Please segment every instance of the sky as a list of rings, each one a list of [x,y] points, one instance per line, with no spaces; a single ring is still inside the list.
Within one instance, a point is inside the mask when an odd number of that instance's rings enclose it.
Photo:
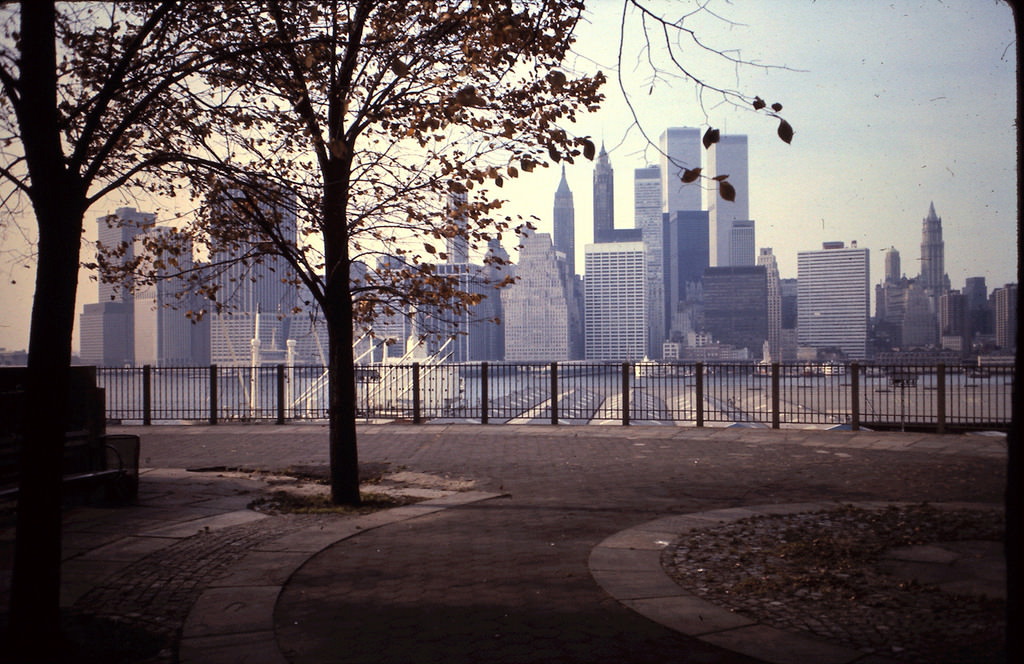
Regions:
[[[1016,280],[1016,44],[1011,11],[1005,3],[992,0],[843,1],[779,0],[764,2],[712,0],[684,22],[706,45],[751,64],[743,66],[683,43],[680,61],[711,86],[733,89],[784,105],[781,114],[796,130],[791,146],[776,137],[777,120],[728,103],[708,91],[701,104],[692,84],[666,77],[670,70],[661,48],[650,52],[663,74],[655,81],[636,48],[641,30],[636,11],[628,11],[622,73],[643,130],[654,139],[668,126],[717,127],[724,134],[747,134],[749,149],[750,212],[756,223],[756,245],[773,248],[783,278],[796,277],[797,252],[820,249],[822,242],[839,240],[871,250],[871,285],[881,280],[885,248],[894,247],[900,252],[903,272],[913,278],[919,271],[921,223],[932,203],[942,220],[946,270],[954,288],[962,288],[967,276],[984,276],[990,289]],[[617,83],[617,51],[623,4],[618,0],[592,0],[567,67],[582,72],[604,71],[609,78],[601,111],[581,117],[566,130],[605,143],[615,172],[615,227],[633,227],[633,169],[659,160],[636,127]],[[26,349],[33,273],[6,251],[0,253],[0,348]],[[557,165],[510,180],[496,194],[507,199],[504,212],[539,217],[538,230],[550,233],[553,198],[561,173]],[[565,168],[575,205],[576,265],[582,270],[584,245],[592,239],[592,163],[581,158]],[[698,8],[694,2],[648,0],[647,7],[673,20]],[[93,208],[87,216],[85,241],[95,241],[96,219],[125,202],[114,199]],[[78,305],[97,300],[96,283],[81,276]],[[21,236],[10,229],[0,236],[5,250],[19,245]]]

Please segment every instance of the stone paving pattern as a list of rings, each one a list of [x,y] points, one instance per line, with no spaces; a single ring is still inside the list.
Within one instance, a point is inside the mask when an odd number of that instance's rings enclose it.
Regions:
[[[869,501],[1002,503],[1006,445],[1003,437],[796,430],[702,429],[668,427],[411,425],[360,426],[360,459],[368,463],[474,481],[483,498],[381,520],[360,532],[335,525],[319,541],[314,534],[338,517],[267,517],[243,510],[255,489],[238,480],[230,496],[220,489],[161,504],[159,489],[177,470],[144,475],[140,506],[119,511],[79,508],[70,515],[65,544],[66,605],[115,606],[171,633],[181,629],[185,645],[159,657],[184,661],[397,662],[656,662],[752,662],[756,660],[659,624],[626,607],[595,582],[587,563],[596,545],[618,532],[660,517],[751,505]],[[236,467],[278,470],[327,464],[326,428],[317,425],[111,427],[142,436],[142,466],[157,469]],[[233,634],[251,648],[219,647],[230,635],[204,635],[198,616],[216,615],[214,600],[241,596],[243,590],[222,579],[249,571],[259,558],[287,560],[288,576],[258,583],[272,608],[273,630],[242,625]],[[177,627],[183,609],[199,592],[184,625]],[[267,541],[286,541],[295,540],[285,548],[266,547]],[[174,521],[161,535],[160,522]]]

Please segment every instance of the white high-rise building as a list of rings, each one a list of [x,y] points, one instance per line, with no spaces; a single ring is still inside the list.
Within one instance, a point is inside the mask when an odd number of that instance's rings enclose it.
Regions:
[[[684,184],[681,180],[684,168],[691,169],[701,167],[701,134],[699,129],[688,127],[669,127],[659,137],[662,210],[670,214],[670,218],[675,218],[675,212],[683,210],[701,210],[702,189],[700,181]]]
[[[771,362],[778,362],[782,359],[781,352],[781,294],[779,273],[776,259],[771,248],[761,248],[757,260],[757,265],[766,267],[767,291],[768,338],[768,346]]]
[[[635,226],[641,230],[645,250],[646,300],[648,307],[647,318],[648,324],[647,357],[660,360],[666,332],[664,298],[665,283],[663,264],[663,224],[660,168],[656,166],[634,169],[634,212]]]
[[[647,341],[647,304],[645,300],[645,255],[643,242],[611,242],[598,244],[590,244],[585,247],[585,321],[586,359],[620,361],[639,360],[644,357]]]
[[[134,295],[134,361],[137,366],[185,366],[193,363],[192,343],[193,329],[191,320],[186,317],[190,295],[185,281],[174,274],[188,271],[192,265],[191,246],[175,257],[176,266],[169,265],[156,271],[158,278],[155,282],[137,289]],[[141,244],[145,236],[169,232],[168,228],[154,227],[135,238],[137,256],[145,252]]]
[[[712,267],[725,267],[738,264],[732,262],[733,254],[732,243],[734,238],[741,239],[746,238],[747,228],[742,226],[740,235],[734,233],[734,221],[750,221],[749,201],[748,152],[747,135],[721,135],[720,140],[707,150],[707,164],[703,174],[709,177],[728,175],[728,181],[736,191],[735,200],[731,202],[721,198],[717,186],[709,188],[705,193],[710,226],[710,259]],[[749,246],[749,260],[745,245],[736,254],[744,261],[739,265],[754,265],[755,245],[751,236]],[[749,233],[753,235],[753,223],[749,228]]]
[[[446,245],[447,263],[458,264],[465,264],[469,262],[469,241],[466,214],[459,209],[467,204],[467,195],[463,193],[450,193],[448,197],[445,212],[448,217],[448,221],[453,227],[453,234],[447,237]]]
[[[820,350],[838,349],[850,360],[866,359],[867,354],[867,338],[869,311],[869,250],[853,246],[847,249],[841,241],[824,243],[822,251],[798,252],[798,346]]]
[[[583,312],[581,304],[575,295],[574,276],[570,274],[565,254],[554,249],[551,236],[547,233],[531,233],[523,237],[515,272],[517,282],[501,290],[501,304],[503,312],[504,344],[505,361],[559,361],[581,359],[582,353],[579,343]]]

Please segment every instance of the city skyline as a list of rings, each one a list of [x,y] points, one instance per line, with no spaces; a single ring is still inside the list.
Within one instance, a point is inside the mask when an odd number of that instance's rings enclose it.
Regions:
[[[757,220],[757,247],[774,247],[781,278],[796,276],[796,254],[829,241],[857,242],[876,251],[895,246],[903,255],[903,272],[911,277],[919,274],[920,221],[933,201],[943,220],[946,270],[953,288],[962,288],[967,277],[980,276],[993,289],[1016,280],[1016,133],[1015,39],[1010,9],[1002,3],[823,3],[789,0],[765,6],[713,4],[712,9],[733,23],[699,15],[690,23],[704,41],[720,49],[737,49],[744,60],[784,66],[789,69],[738,68],[713,58],[694,58],[695,71],[708,80],[785,104],[782,113],[797,131],[792,146],[777,140],[774,120],[709,99],[702,110],[690,85],[657,85],[649,95],[650,79],[631,74],[633,48],[626,48],[626,82],[653,145],[665,126],[716,126],[724,133],[749,136],[750,217]],[[659,162],[659,155],[635,129],[625,132],[632,120],[614,81],[614,50],[607,45],[617,39],[622,7],[617,3],[593,2],[566,66],[611,73],[602,110],[566,126],[574,133],[605,142],[613,167],[625,172]],[[1,290],[0,348],[17,349],[27,347],[27,325],[33,283],[32,272],[10,256],[20,253],[14,233],[7,233]],[[560,179],[560,164],[506,181],[494,194],[509,200],[502,213],[538,216],[538,230],[551,231],[551,199]],[[576,265],[583,265],[582,249],[590,240],[592,162],[581,159],[566,168],[567,185],[576,195]],[[168,201],[137,200],[127,193],[106,199],[90,211],[92,218],[127,204],[157,213],[159,222],[172,217]],[[632,227],[632,178],[620,177],[615,186],[617,227]],[[79,311],[96,296],[88,272],[80,276]],[[884,260],[876,254],[869,280],[872,285],[882,280]],[[678,15],[694,8],[687,4],[651,3],[661,11],[668,6]],[[87,257],[97,236],[87,228],[82,254]]]

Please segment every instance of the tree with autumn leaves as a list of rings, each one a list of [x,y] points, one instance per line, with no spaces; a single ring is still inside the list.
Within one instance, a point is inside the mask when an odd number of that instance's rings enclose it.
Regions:
[[[603,74],[577,75],[562,66],[585,5],[581,0],[538,3],[486,0],[467,2],[354,0],[314,3],[269,0],[217,3],[23,4],[2,9],[0,175],[11,189],[3,210],[11,212],[27,199],[38,228],[36,287],[31,328],[23,458],[10,632],[39,649],[57,644],[60,549],[60,478],[71,341],[84,215],[96,202],[121,189],[202,201],[194,222],[149,239],[152,255],[125,266],[115,262],[119,248],[106,248],[99,262],[111,279],[129,270],[144,278],[162,270],[190,243],[208,253],[210,264],[181,274],[216,308],[225,304],[208,276],[222,264],[281,256],[291,269],[284,278],[307,294],[329,329],[331,496],[337,502],[359,502],[352,327],[419,305],[460,311],[479,301],[432,268],[450,238],[461,237],[473,247],[515,230],[521,221],[504,216],[488,191],[541,165],[595,155],[592,140],[570,131],[575,116],[598,108]],[[298,236],[281,232],[283,214],[298,218]]]

